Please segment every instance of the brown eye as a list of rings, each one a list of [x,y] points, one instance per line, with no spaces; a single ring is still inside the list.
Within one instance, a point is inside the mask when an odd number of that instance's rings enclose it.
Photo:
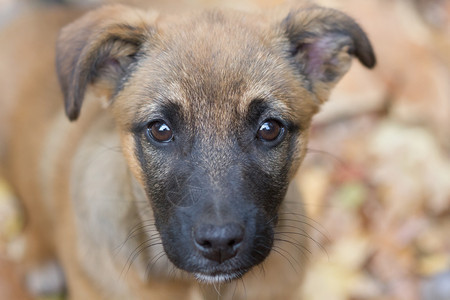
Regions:
[[[274,120],[265,120],[260,127],[257,134],[258,138],[265,141],[273,141],[275,140],[283,133],[284,129],[282,125],[278,121]]]
[[[158,120],[150,123],[147,130],[149,136],[156,141],[162,143],[170,142],[173,138],[173,133],[171,129],[167,124],[162,121]]]

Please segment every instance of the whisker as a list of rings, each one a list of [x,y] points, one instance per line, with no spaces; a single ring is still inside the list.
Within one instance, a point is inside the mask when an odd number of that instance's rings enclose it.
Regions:
[[[307,252],[311,255],[312,255],[312,252],[305,246],[298,242],[276,237],[274,240],[287,243],[292,245],[296,247],[303,255],[305,250]]]
[[[264,267],[264,263],[260,263],[262,264],[259,264],[258,269],[259,267],[260,272],[264,278],[266,276],[266,272]]]
[[[303,211],[307,210],[303,207],[311,207],[330,208],[336,207],[336,205],[331,204],[327,203],[321,204],[303,201],[295,200],[288,201],[290,200],[284,200],[284,204],[286,204],[290,206],[300,206],[299,208],[295,208]]]
[[[278,232],[275,234],[283,235],[287,236],[293,234],[308,238],[309,239],[315,243],[323,252],[327,254],[328,259],[329,259],[329,255],[325,247],[312,237],[310,235],[297,232],[285,231],[280,231],[282,232]]]
[[[241,277],[240,279],[233,282],[234,286],[233,292],[232,295],[232,297],[230,298],[235,299],[237,289],[238,281],[243,279]]]
[[[312,218],[305,214],[298,213],[292,212],[281,212],[277,215],[294,215],[292,216],[300,217],[306,219],[310,221],[316,225],[320,227],[322,227],[323,230],[327,230],[323,227],[324,226]],[[310,223],[296,219],[285,219],[294,221],[295,220],[298,222],[302,222],[306,224],[310,225]]]
[[[213,282],[213,286],[217,294],[219,300],[221,296],[220,290],[219,292],[220,287],[220,283],[219,286],[219,287],[218,289],[215,282]]]
[[[117,246],[115,249],[116,252],[120,252],[120,251],[125,244],[131,239],[137,236],[142,233],[141,230],[148,227],[155,226],[155,230],[156,232],[156,227],[154,223],[145,225],[141,224],[146,222],[145,221],[140,224],[133,226],[134,229],[130,231],[126,238],[124,242]],[[154,233],[151,235],[159,234],[157,233],[158,232]],[[146,231],[149,232],[151,231]]]
[[[305,221],[297,220],[299,219],[294,219],[280,218],[279,221],[291,222],[303,224],[308,226],[316,231],[328,242],[329,240],[328,236],[323,232],[319,229],[313,225]],[[283,226],[287,226],[282,224],[277,226],[278,227]],[[301,229],[302,231],[306,231],[302,229]],[[297,228],[299,229],[301,228]]]
[[[301,232],[305,233],[307,236],[308,234],[307,230],[299,226],[290,225],[286,224],[281,224],[279,225],[278,225],[276,229],[285,228],[290,228],[298,230]]]
[[[127,266],[128,266],[127,271],[128,272],[136,258],[144,251],[154,246],[162,244],[163,243],[159,241],[159,242],[147,244],[148,243],[158,239],[160,237],[153,237],[144,241],[133,250],[128,259],[122,271],[123,272],[126,267]]]
[[[157,263],[161,258],[165,256],[165,252],[163,249],[161,252],[156,255],[151,259],[147,265],[146,270],[146,275],[145,275],[147,279],[150,277],[152,267],[157,264]]]
[[[294,266],[287,256],[280,252],[279,250],[283,250],[288,253],[287,251],[281,248],[275,247],[276,246],[272,247],[272,250],[276,253],[283,257],[290,265],[294,271],[295,272],[298,274],[298,273]]]
[[[348,163],[347,163],[339,157],[330,153],[326,151],[317,149],[307,148],[307,154],[322,154],[330,157],[340,164],[341,166],[348,167]]]
[[[243,298],[246,299],[248,298],[247,294],[247,290],[245,284],[245,280],[244,282],[243,278],[241,278],[240,281],[242,284],[244,292],[245,297]]]

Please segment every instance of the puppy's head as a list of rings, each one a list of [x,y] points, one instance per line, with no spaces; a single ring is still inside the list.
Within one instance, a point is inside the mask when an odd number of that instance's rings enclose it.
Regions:
[[[294,10],[282,18],[247,15],[235,12],[211,11],[173,19],[120,6],[110,6],[90,13],[62,30],[57,44],[57,69],[65,100],[66,113],[71,120],[78,119],[86,87],[91,86],[101,91],[110,103],[109,109],[116,121],[123,145],[123,151],[132,172],[145,189],[167,257],[179,268],[187,271],[206,281],[223,281],[239,277],[266,258],[272,249],[278,212],[290,181],[304,157],[311,118],[327,98],[331,89],[348,70],[352,56],[356,56],[366,67],[374,67],[375,59],[371,46],[365,34],[353,20],[338,11],[311,6]]]

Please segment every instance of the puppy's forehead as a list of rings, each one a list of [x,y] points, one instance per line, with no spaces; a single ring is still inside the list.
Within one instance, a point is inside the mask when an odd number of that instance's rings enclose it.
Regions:
[[[289,80],[281,80],[289,66],[286,60],[281,57],[273,32],[264,21],[257,17],[217,11],[208,12],[161,26],[158,46],[149,51],[145,63],[145,67],[148,73],[146,90],[153,94],[150,98],[178,103],[185,110],[191,112],[199,118],[211,117],[217,120],[228,118],[231,112],[241,115],[245,113],[254,98],[278,100],[275,94],[284,92],[288,89]],[[282,106],[285,102],[280,100],[278,105]]]

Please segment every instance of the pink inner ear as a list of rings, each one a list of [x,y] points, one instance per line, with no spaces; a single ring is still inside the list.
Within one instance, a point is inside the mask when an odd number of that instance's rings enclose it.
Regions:
[[[324,65],[327,64],[336,64],[337,62],[333,61],[333,54],[336,50],[336,44],[335,37],[331,36],[324,36],[315,40],[315,41],[304,46],[304,50],[306,53],[307,62],[306,65],[306,71],[309,76],[315,79],[323,79],[325,70]]]
[[[303,48],[304,56],[306,60],[306,71],[308,76],[312,79],[317,80],[332,81],[337,76],[347,70],[342,70],[339,68],[344,67],[345,62],[341,62],[338,53],[346,48],[349,55],[351,55],[352,47],[352,40],[347,36],[336,34],[329,34],[316,39],[312,42],[304,45]]]
[[[115,69],[113,70],[118,72],[122,70],[122,68],[120,64],[119,60],[113,57],[109,57],[105,59],[102,64],[102,67],[109,67]]]

